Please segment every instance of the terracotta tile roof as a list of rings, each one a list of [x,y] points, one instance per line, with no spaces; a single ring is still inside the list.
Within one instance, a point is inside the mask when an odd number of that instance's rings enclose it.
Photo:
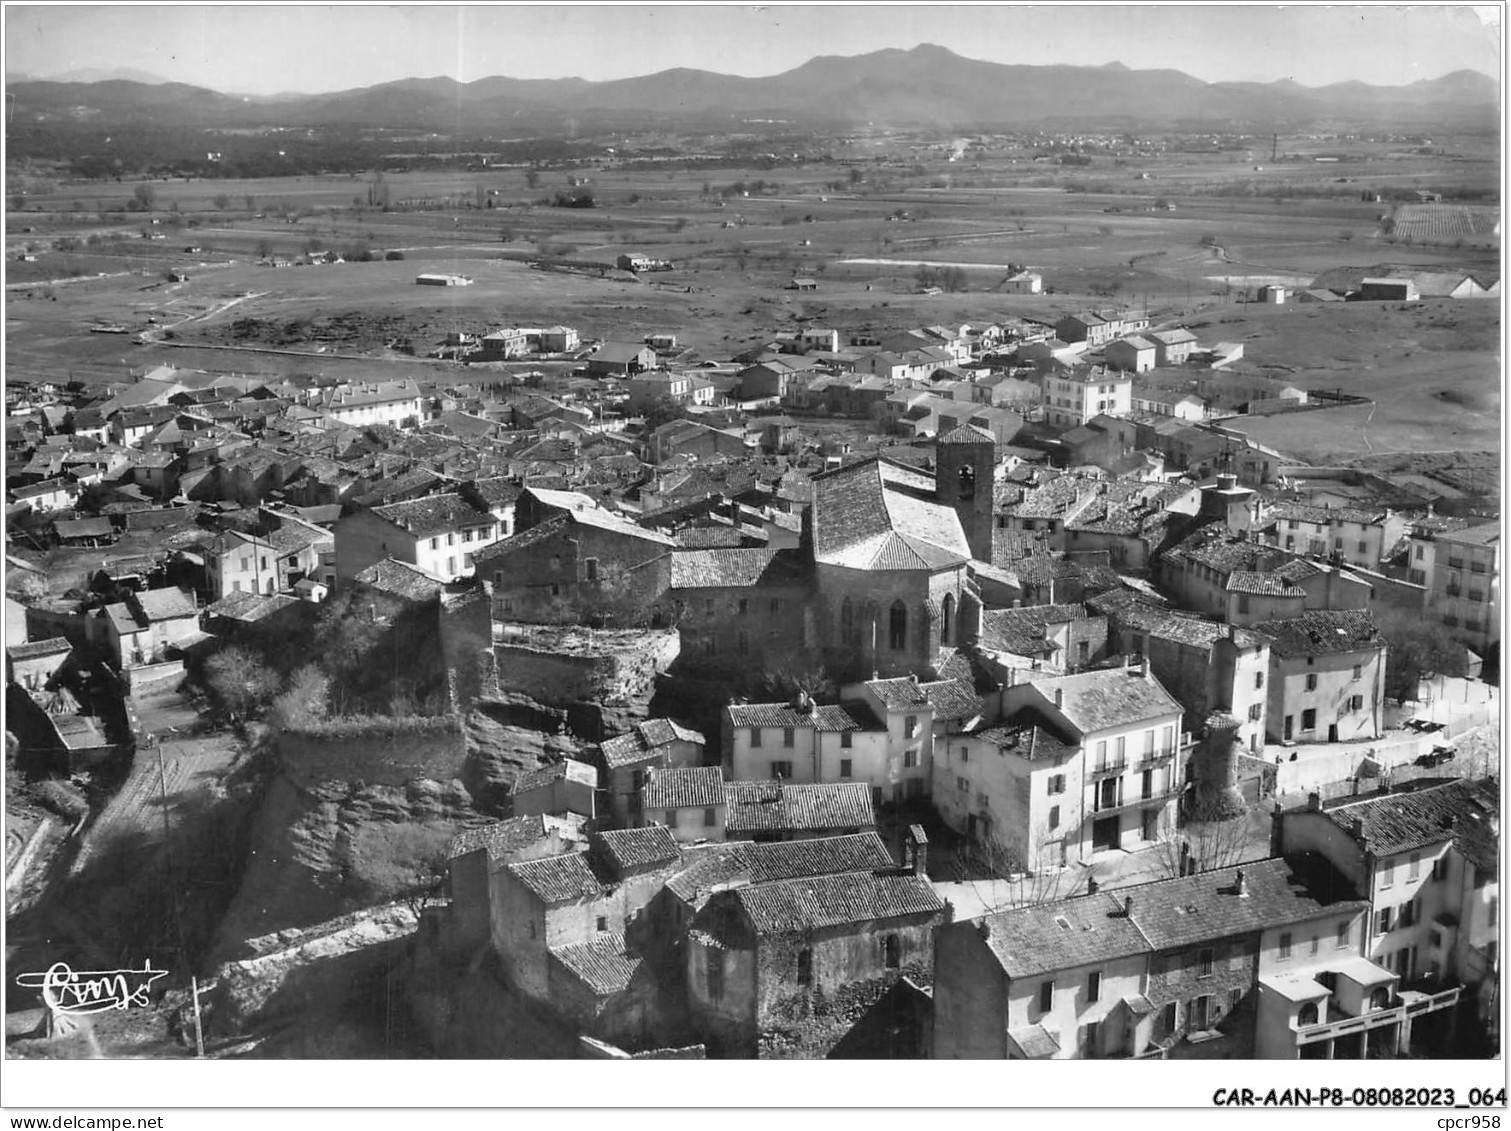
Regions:
[[[594,834],[592,844],[610,866],[615,874],[621,877],[643,869],[672,863],[680,859],[680,848],[672,833],[665,826],[649,826],[641,828],[615,830]]]
[[[1004,911],[981,918],[978,928],[1003,971],[1011,978],[1026,978],[1135,956],[1149,952],[1149,942],[1130,919],[1124,916],[1122,899],[1107,892]]]
[[[419,538],[489,523],[493,519],[485,512],[479,511],[456,494],[445,493],[372,508],[374,514]]]
[[[1380,858],[1452,840],[1457,848],[1478,868],[1495,873],[1498,863],[1499,794],[1494,782],[1461,780],[1437,786],[1327,807],[1327,815],[1351,837],[1355,818],[1363,821],[1363,835],[1368,838],[1370,851]]]
[[[983,700],[976,693],[969,679],[955,678],[920,684],[919,688],[933,707],[935,721],[965,721],[980,715],[983,708]]]
[[[671,565],[671,589],[750,587],[755,586],[799,586],[808,584],[811,573],[804,554],[798,550],[776,550],[764,547],[739,549],[729,548],[694,550],[679,550],[673,553]]]
[[[989,610],[983,613],[980,646],[1024,656],[1049,654],[1055,647],[1045,640],[1045,630],[1048,626],[1081,620],[1087,617],[1086,605],[1074,604],[1030,606],[1019,608]]]
[[[902,711],[915,710],[929,705],[929,700],[916,678],[908,677],[895,678],[866,681],[865,686],[875,695],[887,711]]]
[[[198,611],[193,595],[186,590],[175,588],[148,589],[136,594],[133,599],[148,622],[196,616]]]
[[[995,438],[990,432],[969,424],[964,424],[936,438],[936,445],[970,445],[988,443],[995,443]]]
[[[602,884],[592,871],[583,853],[570,853],[562,855],[507,865],[506,869],[542,902],[552,904],[575,900],[596,898],[602,891]]]
[[[1318,865],[1294,864],[1281,857],[1242,864],[1247,896],[1237,894],[1235,869],[1226,869],[1120,889],[1111,899],[1133,899],[1132,921],[1154,950],[1172,950],[1203,942],[1346,913],[1353,914],[1368,910],[1369,901],[1352,898],[1352,889],[1347,881]]]
[[[1072,725],[1084,734],[1183,712],[1182,706],[1155,680],[1141,675],[1139,667],[1088,671],[1066,676],[1033,678],[1028,682],[1052,702],[1057,690],[1063,693],[1061,711]]]
[[[507,819],[461,831],[452,840],[446,853],[449,860],[474,851],[486,850],[489,861],[499,860],[549,837],[554,830],[569,828],[575,823],[544,815],[534,815]]]
[[[1076,747],[1068,746],[1049,732],[1035,725],[1009,725],[996,725],[972,732],[972,737],[994,744],[1005,753],[1014,755],[1028,761],[1054,761],[1074,752]]]
[[[1387,517],[1386,509],[1368,509],[1352,507],[1326,507],[1296,502],[1281,502],[1273,505],[1264,513],[1265,522],[1294,519],[1298,521],[1327,526],[1336,523],[1351,523],[1370,525],[1382,523]]]
[[[670,768],[653,771],[648,777],[641,791],[641,801],[644,809],[711,808],[725,805],[723,770],[717,766],[690,768]]]
[[[775,781],[726,782],[725,792],[728,811],[726,830],[731,833],[771,831],[816,831],[838,829],[867,829],[876,826],[869,788],[860,783],[785,785]]]
[[[1385,647],[1385,641],[1371,612],[1367,610],[1309,610],[1297,618],[1267,621],[1253,630],[1270,640],[1272,654],[1282,657],[1314,656],[1353,652],[1378,650]]]
[[[814,561],[864,570],[937,570],[967,561],[972,556],[955,510],[935,501],[932,477],[875,457],[815,477],[813,507]]]
[[[705,738],[701,733],[681,726],[671,720],[656,718],[639,723],[627,734],[604,740],[599,746],[607,769],[614,769],[644,761],[654,756],[657,749],[677,741],[705,744]]]
[[[627,990],[644,959],[627,951],[625,935],[620,932],[601,932],[589,941],[551,948],[550,953],[564,971],[582,983],[596,996],[605,997]]]
[[[444,584],[437,578],[415,566],[388,557],[361,571],[355,577],[356,581],[376,591],[418,602],[428,601],[442,591]]]
[[[1303,598],[1306,592],[1286,578],[1272,572],[1235,571],[1230,574],[1225,588],[1227,592],[1247,595]]]
[[[13,660],[35,659],[44,656],[66,654],[73,648],[66,638],[59,637],[45,640],[19,643],[7,646],[6,653]]]
[[[563,760],[528,771],[517,778],[511,792],[515,795],[539,788],[543,788],[561,780],[568,780],[597,787],[597,769],[590,764],[570,759]]]
[[[753,886],[732,892],[758,935],[793,933],[844,924],[920,916],[937,916],[944,911],[944,904],[926,879],[911,875],[878,876],[872,873],[845,873],[839,875],[803,878]]]
[[[732,704],[726,708],[732,727],[801,728],[811,727],[822,732],[834,732],[862,729],[864,719],[859,722],[846,705],[815,705],[811,713],[804,713],[786,702],[765,704]]]

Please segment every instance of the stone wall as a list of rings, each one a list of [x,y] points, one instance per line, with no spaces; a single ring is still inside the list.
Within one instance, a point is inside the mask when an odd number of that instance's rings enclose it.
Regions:
[[[566,708],[571,731],[592,741],[626,731],[635,722],[647,718],[659,675],[665,673],[680,653],[680,641],[675,629],[605,632],[579,628],[508,633],[492,648],[497,675],[497,693],[522,695],[547,707]]]

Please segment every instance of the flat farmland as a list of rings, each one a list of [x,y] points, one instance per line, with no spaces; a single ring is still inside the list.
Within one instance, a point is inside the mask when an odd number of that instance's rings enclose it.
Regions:
[[[1374,399],[1374,405],[1241,419],[1232,424],[1259,442],[1312,460],[1331,461],[1342,455],[1498,450],[1500,442],[1501,368],[1499,357],[1499,303],[1493,300],[1432,299],[1411,304],[1373,303],[1269,307],[1254,304],[1191,323],[1203,339],[1244,341],[1247,369],[1313,389],[1337,390]]]
[[[1398,238],[1440,244],[1461,241],[1480,241],[1500,235],[1500,209],[1453,204],[1431,203],[1402,205],[1394,211],[1392,232]]]

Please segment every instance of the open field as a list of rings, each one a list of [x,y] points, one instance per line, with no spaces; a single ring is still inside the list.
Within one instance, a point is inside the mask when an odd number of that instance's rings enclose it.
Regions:
[[[576,167],[538,171],[532,187],[524,169],[386,174],[391,212],[365,206],[374,179],[341,175],[254,181],[156,181],[155,213],[124,213],[133,183],[35,184],[6,223],[9,250],[32,245],[36,262],[7,261],[7,362],[14,372],[75,373],[96,381],[161,362],[253,373],[342,372],[371,377],[465,372],[393,350],[406,343],[423,355],[454,330],[568,322],[590,340],[638,339],[649,332],[673,332],[700,357],[724,357],[778,330],[811,323],[878,330],[1019,316],[1048,321],[1091,305],[1121,304],[1146,309],[1157,324],[1186,321],[1206,340],[1245,340],[1249,365],[1314,388],[1342,388],[1378,399],[1372,416],[1317,412],[1250,422],[1257,439],[1323,454],[1494,446],[1499,405],[1498,302],[1425,301],[1406,310],[1379,304],[1272,308],[1243,303],[1265,281],[1304,283],[1331,268],[1386,262],[1499,276],[1497,206],[1371,202],[1368,192],[1494,192],[1498,171],[1493,143],[1461,138],[1441,157],[1355,140],[1344,146],[1281,139],[1282,160],[1262,152],[1162,153],[1071,168],[1032,160],[1028,149],[990,148],[981,160],[947,162],[937,141],[860,139],[847,152],[861,164],[821,161],[769,170]],[[500,254],[610,263],[623,251],[671,259],[675,270],[633,278],[619,271],[542,271]],[[274,269],[256,261],[320,248],[370,251],[379,261]],[[917,295],[922,266],[961,265],[966,292]],[[1039,271],[1053,293],[1030,296],[999,293],[1009,264]],[[1464,247],[1404,243],[1402,224],[1468,230]],[[571,210],[534,203],[585,177],[600,206]],[[428,271],[466,273],[474,286],[417,288],[413,276]],[[173,339],[136,345],[150,318]],[[815,293],[783,289],[795,274],[818,279]],[[126,325],[128,337],[84,332],[98,324]],[[166,282],[168,267],[188,272],[187,282]]]

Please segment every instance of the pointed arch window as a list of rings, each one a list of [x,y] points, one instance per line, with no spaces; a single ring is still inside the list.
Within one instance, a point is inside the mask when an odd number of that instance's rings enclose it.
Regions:
[[[854,611],[851,600],[847,596],[842,602],[840,614],[840,639],[842,644],[850,645],[855,643]]]
[[[942,644],[950,644],[952,641],[955,610],[955,602],[952,594],[946,594],[942,603],[942,613],[940,633],[940,640]]]
[[[976,487],[974,467],[964,466],[959,469],[958,478],[958,497],[963,501],[974,499]]]
[[[896,651],[905,650],[907,635],[907,614],[905,605],[900,599],[892,604],[889,615],[889,649]]]

